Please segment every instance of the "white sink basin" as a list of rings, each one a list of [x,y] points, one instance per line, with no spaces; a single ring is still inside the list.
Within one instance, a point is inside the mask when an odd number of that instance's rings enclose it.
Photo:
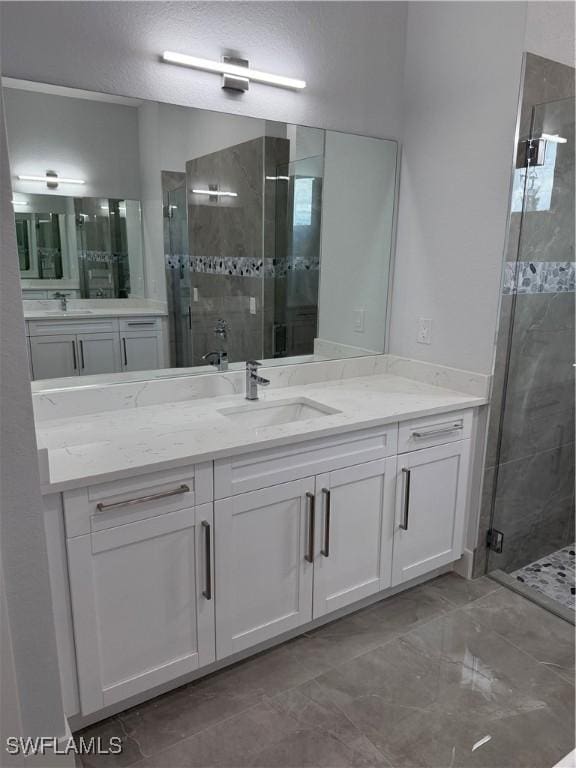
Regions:
[[[258,428],[314,419],[339,413],[341,411],[306,398],[297,398],[270,402],[262,402],[248,403],[242,406],[220,409],[219,413],[232,420],[235,424],[248,428]]]

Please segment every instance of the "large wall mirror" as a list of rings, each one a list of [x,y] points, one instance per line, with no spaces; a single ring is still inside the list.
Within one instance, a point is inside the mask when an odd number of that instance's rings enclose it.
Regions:
[[[384,353],[397,186],[398,146],[392,141],[20,81],[5,80],[5,103],[18,249],[32,379],[96,375],[107,381],[223,370],[257,358],[266,365]]]

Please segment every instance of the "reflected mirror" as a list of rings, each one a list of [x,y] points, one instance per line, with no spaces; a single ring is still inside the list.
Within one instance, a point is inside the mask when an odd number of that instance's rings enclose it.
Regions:
[[[6,113],[18,249],[32,379],[96,375],[107,381],[224,370],[257,358],[267,365],[384,353],[397,180],[397,142],[263,120],[5,79]]]

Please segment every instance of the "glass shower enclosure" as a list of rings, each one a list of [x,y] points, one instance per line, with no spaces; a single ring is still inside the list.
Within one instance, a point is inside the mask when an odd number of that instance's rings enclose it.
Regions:
[[[505,270],[495,376],[496,391],[488,453],[485,487],[490,513],[488,536],[487,571],[503,571],[515,580],[570,609],[574,603],[574,376],[575,372],[574,169],[574,98],[568,98],[532,105],[529,116],[530,134],[520,142],[512,201],[510,245],[516,248],[515,258],[508,257]]]

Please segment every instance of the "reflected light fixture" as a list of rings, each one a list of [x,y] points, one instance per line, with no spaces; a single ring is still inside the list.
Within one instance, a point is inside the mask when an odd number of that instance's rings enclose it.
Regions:
[[[554,134],[542,133],[540,138],[554,143],[562,144],[567,143],[567,139],[558,135],[559,134]]]
[[[248,60],[224,55],[221,62],[169,51],[164,51],[161,57],[162,61],[222,75],[222,87],[230,90],[243,91],[248,90],[250,81],[296,90],[300,90],[306,87],[306,82],[302,80],[264,72],[250,68]]]
[[[17,178],[22,181],[28,181],[46,183],[49,189],[56,189],[60,183],[71,184],[84,185],[86,182],[82,179],[63,177],[59,177],[57,173],[53,171],[47,171],[44,175],[24,174],[17,175]]]
[[[25,206],[29,205],[28,201],[14,200],[14,199],[11,201],[13,205],[21,205]]]
[[[192,189],[193,194],[210,196],[213,197],[230,197],[234,198],[238,196],[238,194],[234,192],[222,191],[207,189]]]

